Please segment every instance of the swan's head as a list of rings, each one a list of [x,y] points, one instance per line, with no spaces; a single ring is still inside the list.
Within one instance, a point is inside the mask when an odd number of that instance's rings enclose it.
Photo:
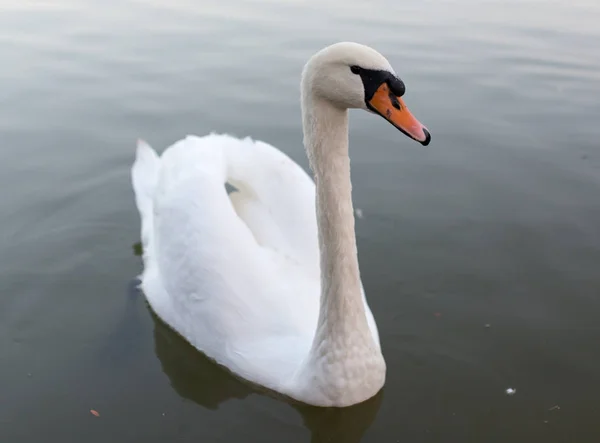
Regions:
[[[325,100],[339,108],[358,108],[373,112],[381,116],[405,134],[423,145],[428,145],[431,139],[429,131],[409,111],[402,98],[406,89],[404,83],[397,75],[385,57],[370,47],[350,42],[342,42],[327,47],[316,53],[305,65],[302,78],[302,90],[303,98],[309,96]]]

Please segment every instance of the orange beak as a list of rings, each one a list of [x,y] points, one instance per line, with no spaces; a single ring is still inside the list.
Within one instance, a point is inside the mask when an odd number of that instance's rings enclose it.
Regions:
[[[431,136],[427,128],[418,121],[407,108],[402,98],[393,94],[385,81],[379,87],[371,99],[367,102],[369,108],[379,114],[391,123],[406,135],[425,146],[429,144]]]

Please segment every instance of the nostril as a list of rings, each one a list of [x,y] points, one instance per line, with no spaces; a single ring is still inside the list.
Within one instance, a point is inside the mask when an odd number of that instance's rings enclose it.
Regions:
[[[389,98],[392,105],[392,106],[398,110],[401,110],[401,106],[397,96],[390,92],[389,94]]]

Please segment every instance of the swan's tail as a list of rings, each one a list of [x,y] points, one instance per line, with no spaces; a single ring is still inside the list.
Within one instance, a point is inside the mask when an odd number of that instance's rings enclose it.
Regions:
[[[160,159],[156,152],[143,140],[138,140],[136,154],[136,158],[131,170],[131,175],[132,183],[135,195],[136,204],[141,218],[141,238],[144,249],[148,248],[148,241],[153,228],[153,202],[160,171]]]

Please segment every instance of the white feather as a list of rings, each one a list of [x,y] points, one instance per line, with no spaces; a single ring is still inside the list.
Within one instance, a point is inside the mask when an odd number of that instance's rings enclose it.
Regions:
[[[305,139],[315,173],[320,179],[318,213],[315,208],[316,186],[306,172],[282,152],[267,143],[223,135],[189,136],[168,147],[160,157],[144,142],[139,141],[132,173],[133,188],[141,220],[144,268],[140,286],[157,315],[199,350],[247,380],[305,402],[323,406],[345,406],[365,400],[379,391],[385,380],[385,363],[381,354],[378,331],[360,282],[356,252],[347,147],[347,107],[365,107],[361,79],[352,73],[348,65],[359,64],[382,70],[392,70],[387,60],[369,47],[345,42],[325,49],[309,60],[303,74],[303,107]],[[318,236],[317,217],[329,226]],[[238,190],[228,195],[224,183],[230,183]],[[320,263],[327,263],[327,274],[321,276]],[[330,92],[329,105],[322,100]],[[321,277],[327,286],[321,289]]]

